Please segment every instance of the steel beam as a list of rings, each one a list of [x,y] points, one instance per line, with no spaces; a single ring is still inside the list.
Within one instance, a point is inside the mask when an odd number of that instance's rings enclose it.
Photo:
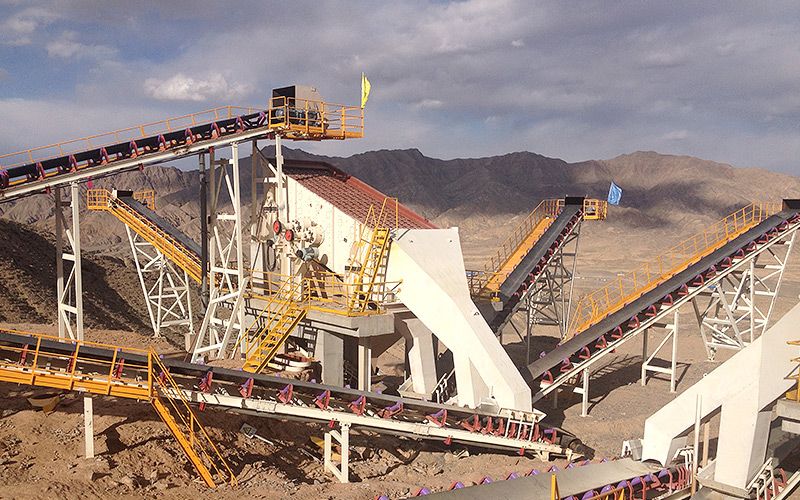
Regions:
[[[78,183],[73,182],[70,186],[70,193],[71,221],[68,225],[63,209],[68,204],[63,202],[61,187],[57,187],[54,191],[55,208],[56,244],[57,298],[58,329],[60,338],[68,337],[74,340],[83,340],[84,335],[80,238],[80,196]],[[65,278],[65,266],[68,270]]]

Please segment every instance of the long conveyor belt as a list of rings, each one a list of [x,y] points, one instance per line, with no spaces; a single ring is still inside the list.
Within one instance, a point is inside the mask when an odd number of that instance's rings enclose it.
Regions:
[[[544,456],[591,456],[593,452],[574,436],[560,429],[547,427],[539,422],[542,414],[505,410],[494,412],[406,399],[380,394],[192,363],[163,357],[162,362],[186,400],[257,415],[352,426],[377,432],[411,436],[416,438],[460,443],[487,448],[513,450],[521,454],[528,452]],[[147,357],[137,352],[126,352],[125,348],[76,343],[21,332],[0,331],[0,380],[19,382],[22,374],[33,376],[40,368],[35,365],[40,351],[63,360],[65,366],[61,368],[47,366],[47,370],[57,370],[81,373],[79,382],[103,389],[100,393],[114,395],[113,390],[129,390],[104,379],[95,384],[91,381],[92,360],[119,365],[119,378],[127,370],[147,365]],[[29,356],[19,354],[35,348],[38,354]],[[111,392],[104,392],[106,381]],[[80,363],[86,363],[90,366],[81,368]]]
[[[504,306],[489,323],[494,332],[500,332],[518,307],[523,296],[528,287],[539,279],[550,261],[559,249],[575,226],[580,223],[583,213],[583,198],[574,198],[566,197],[564,206],[554,220],[521,261],[507,277],[500,286],[500,298]]]
[[[796,231],[800,220],[798,208],[793,206],[773,215],[716,250],[701,258],[670,278],[555,348],[529,365],[523,374],[534,389],[534,402],[581,372],[586,367],[615,347],[620,340],[624,340],[642,331],[647,325],[687,301],[692,294],[706,287],[713,278],[730,270],[738,263],[751,257],[760,251],[761,246],[768,244],[788,230]]]
[[[163,231],[168,234],[175,240],[179,242],[187,251],[192,252],[199,260],[201,253],[201,246],[193,240],[187,235],[181,231],[168,221],[135,199],[130,192],[117,191],[117,198],[122,201],[129,207],[150,221]]]

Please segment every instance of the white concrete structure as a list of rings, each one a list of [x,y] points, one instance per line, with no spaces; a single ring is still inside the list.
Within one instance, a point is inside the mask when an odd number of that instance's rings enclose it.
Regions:
[[[501,407],[531,411],[531,391],[473,302],[469,293],[457,227],[448,229],[406,230],[395,236],[390,254],[387,279],[392,280],[403,279],[398,298],[438,339],[453,352],[459,404],[475,407],[488,397],[493,397]]]
[[[341,385],[347,382],[348,367],[357,373],[357,387],[369,391],[373,359],[394,343],[405,340],[408,369],[408,385],[418,397],[431,398],[437,386],[437,371],[449,371],[449,367],[437,367],[436,348],[439,341],[453,352],[458,404],[473,407],[483,404],[515,410],[531,411],[530,390],[472,301],[469,293],[457,229],[439,229],[402,205],[397,205],[397,215],[393,205],[385,223],[393,232],[384,279],[388,282],[400,282],[398,293],[388,300],[388,312],[373,316],[351,318],[312,311],[292,337],[311,348],[314,356],[322,362],[322,379],[326,384]],[[283,228],[313,227],[321,229],[324,236],[315,246],[316,260],[338,275],[346,276],[353,265],[362,228],[371,205],[379,210],[386,196],[355,178],[324,163],[270,160],[257,153],[258,161],[270,167],[265,195],[277,201],[278,209],[265,213],[276,214],[264,222],[277,247],[286,245],[282,235],[271,230],[276,215]],[[289,275],[302,270],[306,267],[288,265]],[[300,246],[293,242],[290,252],[293,256]],[[283,275],[284,262],[278,258]],[[385,324],[390,319],[388,331]]]
[[[787,378],[797,366],[790,360],[798,356],[798,348],[788,346],[787,341],[797,339],[797,325],[800,321],[800,304],[798,304],[765,333],[646,420],[642,456],[642,460],[655,460],[663,464],[670,460],[677,449],[686,445],[686,436],[695,421],[695,407],[698,395],[702,402],[700,416],[702,420],[721,409],[719,437],[712,481],[743,490],[764,462],[769,433],[773,403],[791,387],[794,381]]]

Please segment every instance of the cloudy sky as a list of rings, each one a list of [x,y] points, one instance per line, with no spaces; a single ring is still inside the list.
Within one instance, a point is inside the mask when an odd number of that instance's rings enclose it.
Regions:
[[[692,155],[742,166],[759,166],[800,174],[800,10],[797,1],[525,1],[521,0],[288,2],[171,0],[157,2],[0,0],[0,153],[224,105],[264,105],[272,87],[296,83],[315,84],[327,101],[357,104],[360,72],[365,70],[374,87],[367,109],[367,139],[300,146],[336,156],[374,149],[418,148],[426,155],[443,158],[485,156],[525,150],[573,161],[611,157],[638,149]]]

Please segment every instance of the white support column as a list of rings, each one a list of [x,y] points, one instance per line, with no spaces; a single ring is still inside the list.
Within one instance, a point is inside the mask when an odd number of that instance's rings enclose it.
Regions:
[[[341,431],[332,430],[324,434],[324,468],[329,471],[342,483],[349,483],[349,430],[350,424],[341,424]],[[335,464],[333,458],[333,443],[334,439],[340,446],[341,450],[340,456],[341,460],[339,465]]]
[[[56,227],[56,252],[58,329],[60,338],[68,337],[74,340],[83,340],[84,336],[80,239],[80,196],[78,183],[73,182],[70,187],[71,227],[67,224],[63,209],[66,205],[62,200],[61,187],[54,188]],[[69,270],[65,278],[65,267],[64,262],[68,262]]]
[[[239,342],[246,328],[245,322],[244,295],[247,289],[247,284],[244,254],[238,144],[231,144],[232,160],[212,161],[210,176],[212,188],[209,230],[211,240],[209,256],[210,270],[210,297],[203,322],[192,346],[192,362],[199,362],[207,357],[216,358],[232,357],[239,351],[234,348]],[[221,194],[226,194],[230,204],[230,211],[221,212],[222,200]]]
[[[84,427],[85,449],[85,458],[89,459],[95,457],[94,448],[94,439],[93,416],[93,400],[91,395],[85,395],[83,399],[84,407]]]
[[[651,328],[649,328],[643,332],[643,351],[642,355],[643,361],[641,368],[641,385],[646,386],[647,372],[660,373],[665,374],[670,376],[670,392],[674,393],[676,389],[676,366],[679,316],[678,311],[675,311],[672,323],[657,325],[653,326],[664,329],[666,333],[664,337],[654,350],[652,354],[648,355],[648,339]],[[671,339],[671,354],[669,367],[659,366],[653,363],[654,359]]]
[[[358,390],[365,391],[371,391],[371,383],[372,367],[371,362],[372,352],[370,338],[360,338],[358,344]]]
[[[584,417],[588,416],[589,390],[590,372],[588,368],[583,370],[582,374],[583,382],[581,393],[582,397],[581,416]]]

